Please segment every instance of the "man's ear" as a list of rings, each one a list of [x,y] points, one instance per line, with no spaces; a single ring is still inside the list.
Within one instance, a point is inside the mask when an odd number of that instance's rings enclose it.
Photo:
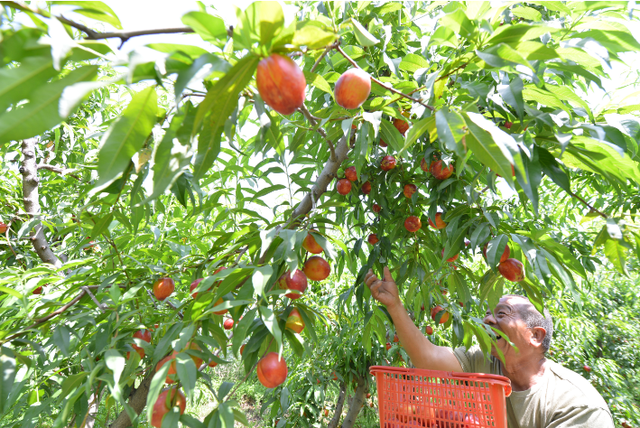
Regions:
[[[547,333],[545,328],[541,327],[534,327],[532,330],[532,335],[530,341],[531,345],[535,347],[541,347]]]

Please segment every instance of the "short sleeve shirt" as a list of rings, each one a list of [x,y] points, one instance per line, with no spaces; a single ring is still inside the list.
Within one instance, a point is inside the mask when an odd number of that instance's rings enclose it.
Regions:
[[[547,369],[540,381],[530,389],[525,391],[514,391],[507,399],[507,420],[509,428],[614,428],[613,418],[605,401],[593,386],[584,378],[578,374],[552,361],[548,361]],[[488,359],[477,345],[467,350],[463,347],[457,348],[454,353],[464,372],[497,374],[503,376],[500,361],[491,355]]]

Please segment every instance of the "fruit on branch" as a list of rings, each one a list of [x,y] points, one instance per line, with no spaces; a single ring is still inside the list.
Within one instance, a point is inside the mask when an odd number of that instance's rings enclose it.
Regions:
[[[362,193],[367,194],[367,195],[371,192],[372,186],[371,188],[371,183],[368,181],[367,181],[362,185],[361,189]]]
[[[333,374],[333,376],[332,380],[336,381],[340,380],[339,379],[336,372],[335,371],[331,374]]]
[[[447,258],[447,262],[453,262],[458,259],[459,255],[460,254],[457,254],[452,257],[448,259]],[[444,249],[442,249],[441,253],[441,257],[444,257]]]
[[[386,349],[387,351],[391,349],[392,347],[391,343],[389,342],[387,342],[386,345]]]
[[[505,247],[504,251],[500,258],[500,263],[504,262],[509,258],[510,254],[510,248],[507,243]],[[486,260],[487,256],[488,243],[484,246],[483,250],[483,254]]]
[[[37,295],[42,294],[43,290],[43,287],[46,287],[50,284],[45,284],[42,286],[40,286],[35,289],[32,293]]]
[[[430,326],[426,326],[425,329],[425,333],[428,335],[432,335],[433,333],[433,328]]]
[[[159,395],[153,407],[151,419],[151,425],[157,428],[161,428],[164,417],[173,407],[178,406],[181,414],[184,414],[186,407],[186,399],[184,395],[181,391],[172,388],[162,391]]]
[[[213,313],[217,315],[223,315],[227,313],[228,311],[228,309],[224,309],[219,311],[213,312]],[[223,298],[219,298],[216,302],[215,307],[224,303],[224,299]]]
[[[349,166],[345,171],[345,176],[349,181],[353,182],[357,181],[357,172],[355,166]]]
[[[230,330],[233,328],[234,324],[234,320],[230,318],[229,318],[224,321],[223,326],[225,330]]]
[[[151,343],[151,332],[146,329],[142,329],[144,330],[139,330],[134,333],[132,337],[148,342],[146,343]],[[135,341],[132,345],[133,349],[139,354],[141,359],[145,357],[145,352],[143,348],[135,344]],[[129,357],[129,351],[127,354],[127,360]]]
[[[211,360],[208,364],[209,367],[213,367],[212,368],[217,366],[218,364],[218,363],[212,360],[212,362]]]
[[[298,290],[301,294],[295,293],[286,293],[285,296],[293,300],[300,298],[304,293],[306,289],[308,284],[306,275],[297,268],[291,276],[291,271],[287,271],[279,278],[278,283],[280,289]]]
[[[437,314],[442,311],[444,311],[440,318],[439,324],[443,324],[447,322],[449,318],[450,314],[446,311],[439,305],[436,305],[431,311],[431,317],[435,322],[436,320]]]
[[[442,229],[446,227],[446,223],[443,221],[442,217],[442,213],[438,212],[435,216],[435,220],[436,220],[435,224],[433,223],[431,219],[429,219],[429,222],[430,226],[436,229]]]
[[[410,232],[414,232],[418,231],[421,227],[421,220],[416,216],[410,216],[405,220],[404,225],[405,229]]]
[[[414,184],[406,184],[405,186],[404,184],[403,192],[404,196],[410,199],[412,196],[417,190],[417,186]]]
[[[322,247],[319,245],[311,233],[309,233],[305,238],[303,241],[302,245],[304,249],[311,253],[316,254],[322,253],[323,251]]]
[[[2,222],[0,222],[0,234],[4,234],[7,230],[8,229],[8,225]]]
[[[377,236],[377,234],[370,234],[367,240],[370,243],[368,244],[374,245],[379,242],[379,240]]]
[[[366,396],[367,399],[371,398],[371,394],[369,393],[367,393]]]
[[[379,204],[375,203],[372,206],[372,211],[373,209],[374,213],[379,213],[381,210],[381,206]]]
[[[380,147],[386,148],[387,146],[388,148],[388,144],[381,138],[379,142]]]
[[[505,128],[507,129],[511,129],[511,128],[513,124],[512,122],[508,121],[507,120],[504,124]]]
[[[352,68],[343,73],[336,82],[334,91],[336,103],[346,109],[355,109],[359,107],[365,102],[369,95],[371,90],[371,79],[368,73],[358,68]]]
[[[199,368],[203,363],[203,359],[197,356],[191,355],[189,355],[194,362],[197,368]],[[187,345],[187,349],[198,351],[202,351],[198,344],[194,342],[189,342]]]
[[[176,366],[176,356],[178,353],[177,351],[173,351],[170,355],[165,357],[159,361],[156,367],[156,374],[164,364],[169,363],[169,368],[165,382],[168,384],[172,384],[176,382],[174,375],[177,373]]]
[[[407,121],[400,119],[396,118],[398,119],[394,119],[393,124],[399,132],[404,136],[406,132],[409,128],[409,124]]]
[[[397,335],[398,334],[394,334],[393,342],[396,343],[400,342],[399,341],[399,339]]]
[[[190,291],[193,292],[204,278],[200,278],[193,281],[190,286]],[[193,294],[192,292],[192,298],[197,298],[198,292],[194,292]],[[209,290],[211,289],[207,290],[205,291],[211,291]]]
[[[168,297],[172,294],[175,288],[175,284],[172,278],[161,278],[155,281],[153,285],[153,292],[155,296],[158,300],[162,301]]]
[[[383,171],[388,171],[396,167],[396,160],[394,156],[388,155],[384,156],[381,162],[380,166]]]
[[[587,372],[591,372],[591,367],[585,364],[583,367],[583,369]]]
[[[256,80],[258,91],[262,99],[274,110],[284,115],[288,115],[294,112],[303,105],[306,91],[306,81],[303,72],[293,60],[288,57],[275,53],[260,61],[257,67]]]
[[[337,183],[337,187],[336,187],[339,194],[344,195],[348,195],[346,194],[350,193],[352,187],[351,182],[347,179],[339,179]]]
[[[421,159],[420,168],[425,172],[430,173],[430,169],[428,163],[427,165],[427,161],[423,158]]]
[[[512,258],[508,258],[508,259],[498,265],[498,269],[501,275],[506,279],[513,282],[519,282],[525,279],[525,272],[523,263],[516,259]]]
[[[286,322],[285,327],[297,333],[301,333],[305,327],[305,324],[300,313],[296,307],[290,312]]]
[[[326,260],[319,256],[313,256],[308,259],[304,266],[303,270],[308,279],[317,281],[321,281],[325,279],[329,276],[330,272],[330,266]]]
[[[260,382],[267,388],[275,388],[285,381],[288,373],[288,369],[285,360],[276,353],[274,352],[270,352],[259,361],[257,365],[257,375]]]
[[[324,409],[324,416],[327,417],[329,416],[329,411],[328,409]]]
[[[435,178],[440,180],[444,180],[450,177],[453,173],[454,169],[453,165],[448,166],[442,160],[438,160],[431,163],[430,167],[429,169],[431,173]]]

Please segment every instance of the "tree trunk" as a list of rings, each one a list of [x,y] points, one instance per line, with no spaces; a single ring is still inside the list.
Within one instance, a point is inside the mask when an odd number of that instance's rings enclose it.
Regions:
[[[27,215],[39,221],[41,212],[39,201],[39,197],[36,155],[36,146],[37,138],[31,138],[22,141],[22,147],[23,161],[20,170],[23,177],[23,195],[24,205]],[[42,224],[38,222],[33,225],[30,239],[35,250],[38,255],[43,262],[48,263],[58,268],[62,267],[62,262],[54,253],[51,249],[45,237]]]
[[[357,383],[358,383],[354,396],[351,400],[349,409],[347,414],[341,426],[343,428],[352,428],[354,425],[357,417],[365,402],[366,396],[367,385],[365,379],[359,376]]]
[[[129,404],[138,416],[143,410],[146,405],[146,402],[151,382],[156,370],[150,370],[148,375],[145,377],[140,385],[131,396],[129,400]],[[131,422],[127,413],[124,409],[118,417],[108,428],[126,428],[131,426]]]
[[[327,428],[335,428],[338,426],[342,412],[343,406],[346,396],[346,385],[342,382],[340,393],[336,405],[336,409],[333,417],[329,423]]]

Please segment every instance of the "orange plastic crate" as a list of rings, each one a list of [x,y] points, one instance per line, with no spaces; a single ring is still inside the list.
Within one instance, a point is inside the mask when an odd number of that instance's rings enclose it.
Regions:
[[[430,428],[507,428],[506,399],[511,393],[511,384],[509,379],[503,376],[477,373],[463,373],[381,366],[371,366],[370,373],[376,376],[380,423],[381,428],[425,427]]]

